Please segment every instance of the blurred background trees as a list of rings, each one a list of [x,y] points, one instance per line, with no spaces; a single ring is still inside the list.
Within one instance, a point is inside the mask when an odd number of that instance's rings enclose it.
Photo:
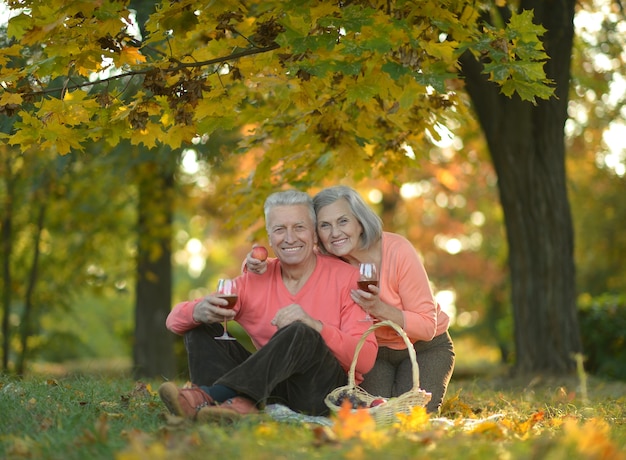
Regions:
[[[170,303],[210,292],[221,273],[233,274],[253,241],[265,241],[260,208],[234,206],[223,199],[236,193],[233,185],[249,178],[251,171],[267,169],[261,148],[249,148],[245,154],[229,155],[249,134],[249,124],[213,136],[188,148],[159,154],[123,141],[113,150],[95,142],[83,153],[72,151],[64,156],[1,144],[2,239],[3,368],[21,373],[38,361],[63,361],[82,358],[129,357],[148,346],[163,346],[157,355],[172,346],[172,338],[160,328]],[[452,120],[437,136],[427,136],[414,154],[418,161],[393,182],[385,178],[347,177],[340,180],[355,185],[383,217],[387,229],[405,234],[421,252],[438,298],[454,319],[453,333],[458,337],[471,334],[498,347],[503,361],[510,362],[515,356],[512,311],[503,214],[498,202],[497,176],[491,165],[480,127],[473,119]],[[624,19],[614,2],[584,3],[579,6],[568,120],[566,126],[568,189],[575,230],[578,293],[585,299],[623,291],[626,278],[621,260],[626,246],[620,227],[626,207],[619,197],[624,184],[624,145],[611,138],[609,133],[624,130]],[[8,134],[16,119],[7,103],[1,131]],[[171,293],[148,289],[151,284],[160,287],[171,266]],[[144,277],[144,313],[135,317],[142,282],[137,273]],[[170,193],[146,199],[140,192],[142,181],[148,181],[148,191]],[[310,192],[337,181],[321,177]],[[248,214],[243,222],[230,219],[233,214]],[[155,294],[162,307],[149,310]],[[155,220],[145,226],[140,214]],[[139,372],[154,373],[158,368],[143,368]],[[137,251],[153,256],[142,260]]]

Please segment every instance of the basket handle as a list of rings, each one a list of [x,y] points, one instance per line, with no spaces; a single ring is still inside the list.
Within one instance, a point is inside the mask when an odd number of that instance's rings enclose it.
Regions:
[[[366,330],[357,344],[349,372],[348,377],[348,385],[351,387],[355,387],[355,374],[357,361],[360,351],[366,340],[367,336],[373,332],[378,328],[388,326],[394,329],[399,334],[406,344],[409,355],[412,365],[412,372],[413,388],[419,388],[419,367],[416,358],[416,353],[413,345],[407,335],[399,325],[392,321],[388,320],[386,320],[375,323]]]

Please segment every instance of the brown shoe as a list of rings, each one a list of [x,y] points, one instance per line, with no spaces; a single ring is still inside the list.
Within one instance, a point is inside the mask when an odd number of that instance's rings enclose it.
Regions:
[[[197,420],[203,422],[233,422],[247,415],[258,414],[259,411],[253,401],[245,397],[237,396],[226,401],[218,405],[203,407],[200,409],[197,415]]]
[[[190,388],[183,388],[179,389],[173,382],[165,382],[160,386],[158,391],[161,399],[170,412],[175,415],[192,419],[195,419],[198,413],[202,408],[215,404],[212,398],[206,393],[198,387],[194,385]]]

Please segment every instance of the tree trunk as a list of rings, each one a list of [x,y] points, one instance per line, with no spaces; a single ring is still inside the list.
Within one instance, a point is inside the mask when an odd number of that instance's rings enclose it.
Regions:
[[[38,199],[39,203],[36,224],[36,231],[32,241],[33,249],[33,256],[31,269],[29,273],[29,277],[24,302],[24,307],[20,323],[19,340],[21,345],[16,364],[16,374],[22,376],[25,374],[25,367],[29,356],[28,340],[33,333],[32,319],[36,311],[33,298],[38,277],[42,235],[45,228],[45,220],[48,203],[45,198],[48,187],[44,186],[44,191]]]
[[[2,366],[0,370],[4,372],[8,371],[9,358],[10,354],[10,319],[12,296],[12,285],[11,260],[13,245],[13,205],[15,198],[14,193],[14,179],[10,155],[5,150],[5,163],[4,167],[6,195],[3,205],[2,224],[1,239],[2,237],[2,283],[3,287],[2,302],[2,324],[1,328],[2,344]]]
[[[165,320],[171,309],[172,285],[171,250],[174,179],[173,169],[163,162],[147,162],[140,165],[138,174],[139,194],[136,297],[135,316],[135,338],[133,352],[135,378],[145,377],[149,378],[162,376],[172,378],[177,370],[173,348],[173,335],[165,327]]]
[[[173,200],[175,179],[174,174],[176,156],[167,148],[165,152],[151,151],[146,154],[155,156],[155,162],[141,163],[138,176],[139,191],[137,267],[136,285],[135,328],[135,339],[133,351],[134,369],[134,377],[162,377],[173,378],[177,367],[174,351],[174,335],[165,329],[165,320],[171,309],[172,297],[172,274],[171,255]],[[146,37],[145,25],[150,13],[154,11],[156,3],[137,0],[131,0],[129,6],[136,11],[137,24],[140,29],[142,39]]]
[[[556,96],[548,101],[539,101],[536,107],[515,97],[509,98],[499,93],[499,89],[480,74],[482,66],[469,55],[463,57],[463,69],[468,91],[486,136],[491,156],[498,178],[499,193],[504,214],[509,250],[516,357],[516,372],[523,374],[541,373],[565,374],[575,369],[573,354],[581,351],[580,333],[577,319],[573,227],[566,185],[564,129],[567,113],[575,0],[535,0],[522,2],[521,9],[534,9],[536,23],[541,23],[548,31],[543,40],[550,59],[546,64],[546,74],[556,83]]]

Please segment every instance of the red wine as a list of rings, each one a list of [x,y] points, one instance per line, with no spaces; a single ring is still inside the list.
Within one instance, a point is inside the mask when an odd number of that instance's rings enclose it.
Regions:
[[[228,301],[228,305],[226,306],[222,306],[220,307],[225,308],[230,309],[234,307],[237,301],[238,297],[237,295],[223,295],[221,294],[217,296]]]
[[[369,293],[371,293],[372,292],[368,289],[368,285],[373,285],[378,286],[378,280],[359,280],[357,284],[358,284],[359,289],[360,289]]]

